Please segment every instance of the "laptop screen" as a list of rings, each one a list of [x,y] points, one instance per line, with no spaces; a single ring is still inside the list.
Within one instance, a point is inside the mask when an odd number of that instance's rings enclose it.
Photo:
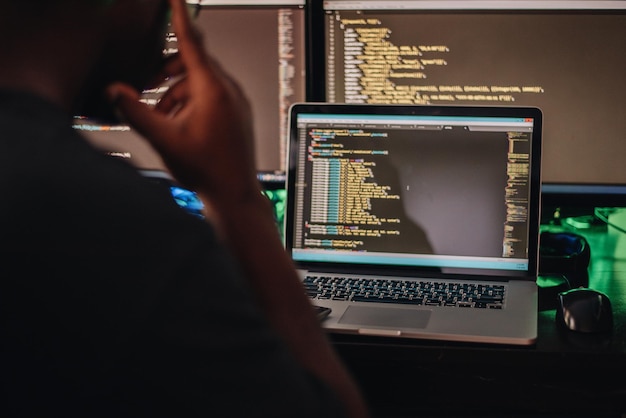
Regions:
[[[295,262],[310,264],[325,264],[390,268],[435,269],[439,271],[516,276],[531,275],[536,268],[536,253],[541,115],[537,109],[500,109],[484,107],[393,106],[303,104],[292,107],[289,188],[288,248]]]

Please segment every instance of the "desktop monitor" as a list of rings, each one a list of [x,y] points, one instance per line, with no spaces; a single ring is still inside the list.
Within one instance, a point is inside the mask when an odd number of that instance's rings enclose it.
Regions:
[[[626,1],[505,0],[501,1],[393,0],[321,0],[316,4],[313,24],[312,71],[317,101],[363,103],[389,103],[431,105],[507,105],[540,107],[544,113],[543,184],[552,185],[551,191],[571,192],[555,186],[579,187],[577,193],[584,197],[586,189],[597,185],[619,186],[601,189],[610,193],[623,193],[626,185],[626,122],[624,102],[626,95]]]
[[[279,172],[258,172],[258,178],[261,184],[262,192],[269,200],[273,213],[275,222],[279,232],[282,241],[284,242],[285,216],[286,206],[286,173],[283,171]]]
[[[206,48],[240,84],[251,103],[255,127],[256,165],[259,172],[284,171],[287,137],[286,131],[288,112],[291,103],[305,100],[306,90],[306,55],[305,51],[306,23],[306,0],[188,0],[188,4],[194,17],[196,26],[204,39]],[[112,155],[127,159],[142,170],[166,170],[163,162],[151,146],[127,125],[103,124],[78,116],[74,127],[84,131],[89,140]],[[176,52],[176,37],[171,32],[166,40],[165,53]],[[144,98],[147,102],[158,100],[161,90],[144,91]]]

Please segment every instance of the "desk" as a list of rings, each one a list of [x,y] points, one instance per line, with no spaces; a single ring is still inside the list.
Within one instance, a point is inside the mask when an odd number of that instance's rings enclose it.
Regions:
[[[614,313],[614,333],[609,337],[579,335],[560,331],[554,322],[555,308],[539,311],[537,344],[529,347],[501,346],[335,335],[331,337],[339,353],[360,384],[376,417],[456,417],[460,416],[523,417],[596,417],[618,418],[626,414],[626,234],[603,225],[584,230],[574,230],[568,227],[544,226],[549,229],[568,230],[584,236],[590,244],[589,287],[606,293],[611,300]]]

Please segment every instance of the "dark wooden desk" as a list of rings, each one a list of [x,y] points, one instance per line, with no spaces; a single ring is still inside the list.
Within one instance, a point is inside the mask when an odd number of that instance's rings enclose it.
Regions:
[[[376,416],[385,417],[485,416],[490,417],[606,417],[618,418],[626,414],[626,235],[609,227],[596,227],[588,230],[574,230],[586,238],[591,247],[591,261],[589,265],[589,287],[602,291],[610,297],[614,313],[614,332],[609,336],[589,336],[560,331],[554,322],[555,308],[539,311],[537,343],[530,347],[519,347],[435,342],[335,335],[331,337],[339,353],[359,382]]]

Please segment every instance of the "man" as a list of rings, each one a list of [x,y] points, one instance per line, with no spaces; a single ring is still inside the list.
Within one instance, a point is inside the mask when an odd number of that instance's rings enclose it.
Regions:
[[[252,116],[244,94],[211,57],[206,56],[186,14],[184,0],[1,0],[0,33],[4,42],[0,76],[0,190],[4,198],[0,208],[1,245],[0,290],[3,401],[0,416],[123,417],[127,416],[296,417],[368,416],[358,389],[324,337],[278,235],[268,203],[260,193],[253,162]],[[198,192],[211,213],[211,224],[188,214],[175,205],[168,193],[145,179],[129,165],[95,150],[71,127],[73,115],[101,112],[105,93],[120,115],[158,150],[174,176],[183,185]],[[159,61],[169,7],[180,53],[168,61],[155,83],[180,77],[154,109],[139,102],[139,92]]]

